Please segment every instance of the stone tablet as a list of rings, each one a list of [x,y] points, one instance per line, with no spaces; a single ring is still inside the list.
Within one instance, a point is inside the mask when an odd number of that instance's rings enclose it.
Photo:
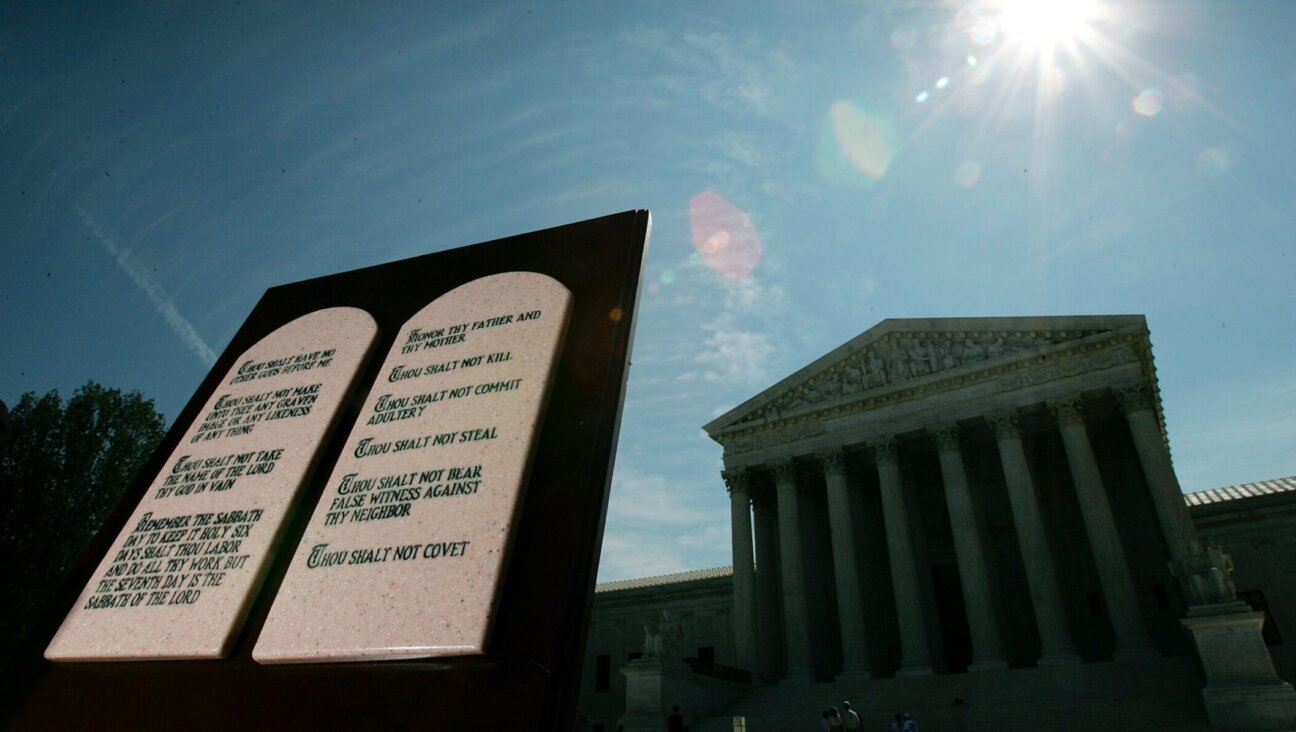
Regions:
[[[471,281],[438,298],[405,323],[382,368],[294,556],[252,655],[260,663],[410,658],[478,654],[484,650],[543,407],[567,325],[571,296],[564,286],[546,275],[513,271]]]
[[[226,654],[268,566],[270,553],[285,517],[374,344],[378,330],[373,318],[360,309],[340,307],[312,312],[281,327],[244,352],[224,378],[146,493],[45,652],[49,660],[216,659]]]

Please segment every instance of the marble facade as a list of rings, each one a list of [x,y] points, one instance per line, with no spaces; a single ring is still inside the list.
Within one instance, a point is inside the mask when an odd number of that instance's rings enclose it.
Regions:
[[[644,622],[666,610],[681,619],[683,655],[696,659],[710,649],[716,664],[735,664],[733,641],[733,600],[732,567],[726,567],[600,584],[597,589],[581,688],[581,706],[585,711],[590,732],[615,730],[627,707],[628,680],[619,671],[644,649]],[[1185,494],[1186,504],[1203,541],[1218,545],[1234,558],[1236,594],[1265,615],[1262,635],[1280,678],[1296,680],[1296,648],[1290,637],[1296,627],[1296,476]],[[752,688],[753,700],[774,690],[766,686]],[[855,688],[871,683],[864,679],[854,684]],[[605,669],[601,688],[599,666]]]
[[[887,320],[706,425],[707,433],[723,446],[734,528],[734,614],[736,666],[756,671],[764,681],[794,682],[835,677],[903,676],[1123,658],[1181,650],[1182,640],[1169,631],[1185,606],[1165,566],[1192,553],[1199,544],[1171,464],[1146,325],[1142,316]]]
[[[1269,668],[1253,697],[1273,694],[1284,701],[1258,705],[1285,715],[1292,689],[1275,676],[1253,612],[1229,598],[1210,596],[1210,579],[1227,569],[1199,534],[1173,469],[1146,321],[1141,315],[886,320],[704,426],[724,450],[723,480],[730,496],[734,570],[704,598],[692,593],[697,613],[721,620],[729,637],[714,642],[716,663],[747,671],[757,687],[1031,668],[1075,669],[1087,663],[1128,663],[1207,652],[1214,631],[1184,625],[1184,618],[1207,613],[1225,632],[1246,635],[1248,663]],[[702,587],[682,577],[682,584],[631,582],[625,591],[603,586],[596,598],[591,657],[604,652],[619,669],[624,647],[599,642],[611,632],[634,633],[610,615],[643,614],[677,606],[652,593],[655,585],[673,595]],[[1225,690],[1234,705],[1240,664],[1229,664],[1211,685]],[[1296,491],[1276,499],[1288,512],[1264,525],[1289,525]],[[586,687],[595,720],[607,698]],[[1208,540],[1241,530],[1218,521]],[[1268,595],[1283,603],[1285,593],[1269,588]],[[702,645],[685,635],[686,650]]]

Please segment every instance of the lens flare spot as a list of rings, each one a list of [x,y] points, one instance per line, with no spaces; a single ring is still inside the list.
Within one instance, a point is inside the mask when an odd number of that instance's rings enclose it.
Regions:
[[[711,191],[705,191],[693,197],[690,202],[690,225],[694,246],[707,266],[720,275],[737,279],[747,279],[760,261],[762,251],[760,241],[748,214],[723,197]]]
[[[950,82],[949,77],[944,76],[937,80],[935,85],[937,89],[944,89]]]
[[[1162,93],[1157,88],[1149,88],[1141,93],[1133,100],[1132,105],[1133,110],[1138,114],[1145,117],[1151,117],[1156,115],[1162,111],[1164,101]]]
[[[849,102],[839,101],[831,106],[828,116],[828,134],[823,137],[820,153],[820,165],[826,174],[836,176],[850,171],[836,171],[842,161],[849,163],[850,168],[867,176],[866,183],[878,180],[884,176],[894,156],[890,130],[882,119]]]
[[[900,26],[893,31],[890,38],[891,45],[895,51],[907,51],[913,46],[917,38],[917,31],[910,27],[906,26]]]
[[[1000,33],[1000,29],[998,24],[988,20],[978,23],[969,34],[970,40],[980,46],[984,47],[989,46],[997,41]]]
[[[687,261],[690,265],[697,265],[702,263],[702,257],[700,253],[695,251],[688,256]]]
[[[656,294],[660,292],[661,286],[659,282],[653,281],[648,284],[648,291],[652,294]]]
[[[1202,150],[1195,159],[1195,165],[1199,172],[1210,177],[1215,177],[1224,173],[1228,168],[1231,162],[1227,151],[1221,147],[1212,147]]]
[[[669,269],[662,272],[658,279],[662,285],[670,285],[676,280],[676,273],[672,270]]]
[[[608,315],[609,319],[613,322],[618,322],[623,319],[624,314],[622,308],[614,308],[609,311]]]
[[[976,56],[972,55],[968,55],[966,58],[967,65],[971,67],[976,67],[978,63]]]
[[[716,254],[727,248],[729,241],[729,233],[726,231],[717,231],[710,236],[701,246],[701,250],[705,257]]]
[[[924,90],[918,94],[915,98],[915,102],[919,104],[923,103],[928,100],[929,96],[930,96],[928,91]]]
[[[954,183],[960,187],[969,188],[974,186],[979,182],[981,171],[979,164],[974,161],[964,161],[955,171],[954,176]]]
[[[952,29],[955,33],[964,35],[968,40],[982,47],[990,45],[997,40],[1000,30],[996,13],[982,3],[968,6],[958,12],[952,25]]]

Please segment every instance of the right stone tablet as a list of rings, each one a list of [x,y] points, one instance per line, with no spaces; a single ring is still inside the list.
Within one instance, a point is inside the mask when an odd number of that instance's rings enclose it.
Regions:
[[[260,663],[364,660],[478,654],[484,650],[544,405],[567,326],[572,294],[555,279],[537,273],[509,272],[471,281],[436,299],[405,323],[383,366],[303,536],[252,655]]]

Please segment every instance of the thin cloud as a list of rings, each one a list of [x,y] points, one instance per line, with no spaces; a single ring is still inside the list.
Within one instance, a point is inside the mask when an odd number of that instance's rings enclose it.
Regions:
[[[652,81],[668,93],[685,97],[700,97],[717,108],[767,117],[777,113],[784,104],[787,91],[794,88],[800,80],[795,65],[787,55],[755,34],[736,34],[719,30],[686,32],[680,36],[655,28],[623,33],[620,42],[627,47],[648,51],[673,64],[673,73],[657,75]]]
[[[1232,396],[1230,403],[1244,406],[1243,414],[1225,415],[1223,406],[1198,416],[1193,424],[1178,435],[1171,434],[1177,472],[1184,490],[1195,491],[1287,476],[1296,473],[1296,465],[1285,446],[1296,442],[1296,425],[1290,417],[1296,408],[1296,381],[1285,375],[1250,386],[1247,391]]]
[[[691,568],[677,548],[669,544],[675,537],[675,532],[665,532],[623,531],[605,533],[597,581],[604,582],[669,574]],[[645,547],[652,547],[652,551],[644,551]]]
[[[710,382],[735,385],[761,384],[768,379],[767,364],[775,351],[772,341],[766,334],[742,330],[715,329],[711,331],[704,343],[703,350],[696,359],[704,369],[703,377]]]
[[[684,43],[705,60],[704,69],[718,69],[724,75],[698,87],[703,96],[714,104],[742,108],[764,115],[771,114],[779,97],[778,89],[795,81],[793,67],[784,54],[776,50],[771,51],[763,41],[755,36],[738,39],[729,34],[716,31],[708,33],[688,32],[683,35]]]
[[[707,334],[694,360],[702,369],[702,378],[709,382],[745,389],[764,386],[771,376],[770,366],[778,360],[772,328],[773,317],[787,309],[787,299],[782,287],[765,285],[755,278],[744,280],[725,280],[720,309],[713,318],[700,326]]]
[[[657,474],[645,473],[630,469],[615,476],[608,512],[610,521],[624,522],[641,527],[666,527],[671,528],[705,522],[706,518],[689,508],[698,508],[694,487],[685,485]]]
[[[599,581],[650,576],[682,571],[700,566],[716,566],[726,563],[729,538],[727,516],[723,510],[716,510],[726,501],[718,471],[715,475],[715,485],[700,489],[696,484],[633,469],[619,469],[614,479],[608,512],[608,529],[605,534],[599,572]]]
[[[78,208],[78,214],[99,243],[111,254],[121,268],[148,298],[154,307],[184,344],[206,365],[211,366],[216,360],[216,354],[203,340],[189,321],[182,316],[163,288],[136,262],[127,248],[122,245],[109,233],[83,208]]]
[[[744,280],[727,280],[723,283],[725,287],[724,300],[724,313],[734,316],[744,315],[753,316],[758,315],[766,320],[773,320],[770,316],[782,314],[788,306],[788,299],[782,287],[777,285],[765,285],[754,277]],[[762,263],[768,263],[767,258]]]

